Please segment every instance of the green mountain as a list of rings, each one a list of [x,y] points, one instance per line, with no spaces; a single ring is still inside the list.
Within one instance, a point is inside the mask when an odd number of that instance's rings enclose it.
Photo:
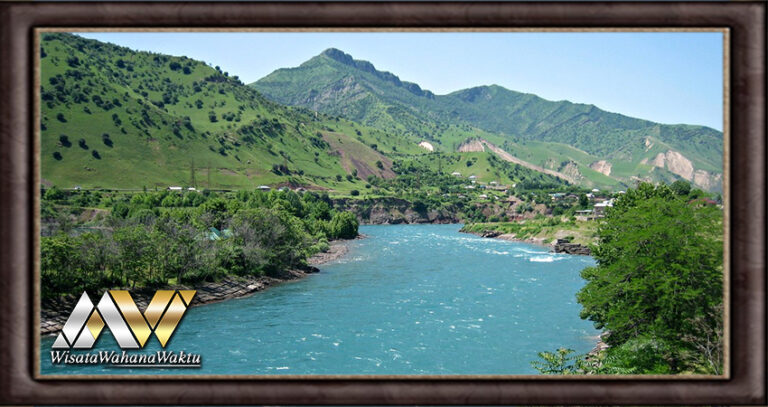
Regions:
[[[563,184],[558,178],[513,164],[498,163],[470,152],[432,153],[421,137],[408,132],[376,128],[301,107],[289,107],[273,102],[221,69],[187,58],[137,51],[68,34],[44,34],[41,43],[41,183],[66,188],[151,189],[175,186],[220,189],[253,189],[261,185],[303,187],[349,195],[362,191],[368,196],[397,194],[401,191],[370,187],[369,177],[393,179],[397,168],[426,168],[436,173],[458,169],[485,182],[496,181],[508,184],[523,182],[551,185]],[[442,140],[453,140],[457,148],[469,136],[480,136],[499,141],[494,134],[462,125],[439,125],[445,131]]]
[[[438,145],[443,151],[458,151],[474,138],[481,138],[483,149],[490,145],[530,164],[529,168],[545,168],[559,172],[570,164],[571,178],[584,185],[605,186],[628,185],[637,180],[652,181],[686,179],[705,189],[718,190],[722,188],[722,133],[702,126],[660,124],[604,111],[592,105],[548,101],[535,95],[516,92],[494,85],[462,90],[445,95],[436,95],[412,83],[401,80],[392,73],[378,71],[370,62],[354,60],[350,55],[336,49],[329,49],[295,68],[280,69],[250,85],[271,99],[281,103],[336,115],[393,133],[417,137]]]
[[[177,185],[227,189],[252,188],[262,185],[302,185],[325,189],[348,190],[361,187],[359,180],[347,181],[346,175],[355,172],[363,176],[393,177],[391,159],[384,155],[396,150],[402,153],[423,153],[416,141],[301,108],[286,107],[268,100],[226,72],[188,58],[141,52],[68,34],[44,34],[41,43],[41,122],[42,184],[64,187],[149,188]]]

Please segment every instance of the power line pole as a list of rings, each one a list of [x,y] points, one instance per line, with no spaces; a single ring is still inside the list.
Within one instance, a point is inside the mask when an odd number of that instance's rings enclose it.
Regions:
[[[197,188],[196,181],[195,173],[194,160],[191,160],[190,164],[191,178],[191,184],[193,188]]]
[[[211,165],[209,160],[207,170],[207,188],[209,189],[213,188],[211,186]]]

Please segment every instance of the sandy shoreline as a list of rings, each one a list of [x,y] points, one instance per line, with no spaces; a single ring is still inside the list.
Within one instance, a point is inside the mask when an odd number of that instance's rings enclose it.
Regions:
[[[197,292],[190,306],[198,306],[246,296],[264,290],[274,285],[303,278],[320,270],[315,267],[343,257],[347,253],[349,240],[337,240],[329,243],[330,248],[327,252],[315,254],[308,259],[309,267],[304,270],[286,270],[279,278],[267,277],[241,277],[229,276],[220,281],[203,283],[193,287],[185,286],[172,286],[165,289],[195,289]],[[41,335],[52,335],[60,332],[79,296],[70,295],[59,299],[45,302],[42,306],[40,324]],[[155,290],[143,290],[132,293],[133,298],[139,309],[145,309]],[[360,239],[366,236],[360,235],[355,239]],[[91,301],[98,301],[96,297],[92,297]]]

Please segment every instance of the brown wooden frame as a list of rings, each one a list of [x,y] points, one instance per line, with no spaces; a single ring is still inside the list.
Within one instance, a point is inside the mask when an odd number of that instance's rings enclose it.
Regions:
[[[0,403],[31,404],[471,404],[766,404],[765,304],[765,30],[766,4],[761,2],[589,3],[399,3],[395,2],[343,3],[44,3],[0,3],[0,219]],[[728,380],[663,378],[623,380],[614,378],[544,377],[539,379],[493,378],[334,378],[314,379],[300,378],[185,380],[161,377],[115,380],[36,380],[33,356],[37,353],[34,278],[35,274],[36,196],[39,192],[34,175],[40,160],[34,149],[35,98],[34,29],[47,27],[154,28],[368,28],[578,28],[651,28],[655,27],[728,29],[730,42],[730,115],[730,142],[725,151],[729,153],[730,241],[730,359]]]

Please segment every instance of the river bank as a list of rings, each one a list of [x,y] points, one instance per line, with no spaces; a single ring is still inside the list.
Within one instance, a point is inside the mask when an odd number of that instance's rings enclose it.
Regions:
[[[230,276],[216,282],[208,282],[193,286],[175,285],[164,288],[171,290],[185,290],[192,289],[197,291],[190,306],[198,306],[246,296],[266,289],[277,284],[300,279],[320,271],[317,266],[342,258],[348,251],[348,240],[336,240],[330,242],[328,251],[315,254],[306,260],[309,266],[302,269],[295,269],[285,270],[279,277],[252,277]],[[80,296],[66,295],[54,300],[44,301],[41,311],[40,328],[41,335],[51,335],[60,331]],[[142,290],[132,291],[132,296],[139,309],[145,309],[156,290]],[[365,235],[360,235],[355,239],[363,239]],[[92,297],[92,301],[97,301],[99,297]]]
[[[478,236],[531,244],[549,248],[556,253],[583,255],[591,255],[590,247],[597,242],[597,223],[593,221],[585,221],[571,220],[554,217],[543,217],[516,222],[475,223],[465,225],[460,231],[464,233],[470,233]]]
[[[538,237],[518,238],[515,234],[507,233],[502,233],[491,231],[476,232],[470,231],[463,231],[463,233],[467,233],[486,238],[491,238],[515,242],[531,244],[550,249],[552,252],[557,253],[577,255],[591,255],[591,249],[587,246],[576,243],[572,243],[566,239],[558,239],[553,242],[549,242],[548,238]]]

